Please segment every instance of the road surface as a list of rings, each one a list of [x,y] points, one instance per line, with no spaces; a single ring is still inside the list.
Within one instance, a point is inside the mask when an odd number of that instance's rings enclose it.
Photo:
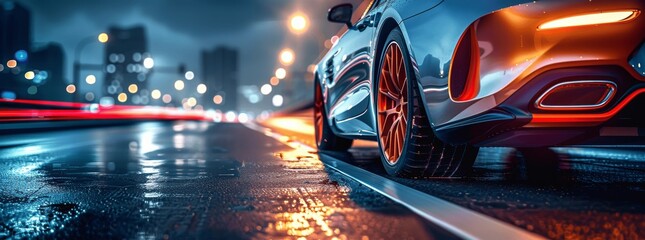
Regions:
[[[390,189],[409,188],[423,199],[436,198],[505,225],[510,229],[549,238],[645,238],[645,222],[645,148],[561,148],[529,155],[502,148],[482,149],[472,176],[464,179],[403,179],[386,176],[378,161],[378,153],[372,143],[358,142],[348,153],[319,153],[296,147],[311,145],[311,129],[307,115],[276,118],[256,126],[228,123],[188,122],[148,122],[131,125],[6,135],[0,136],[0,238],[46,237],[67,239],[91,236],[98,238],[193,238],[262,239],[266,238],[411,239],[449,239],[475,235],[461,235],[461,229],[476,229],[481,220],[467,216],[450,226],[450,219],[435,219],[419,210],[433,208],[410,200],[408,196],[379,190],[370,180],[389,181]],[[548,164],[533,164],[532,158],[545,159]],[[330,165],[332,161],[341,161],[350,167]]]

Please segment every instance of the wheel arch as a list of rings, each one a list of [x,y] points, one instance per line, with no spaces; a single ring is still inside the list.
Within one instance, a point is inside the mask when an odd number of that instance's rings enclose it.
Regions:
[[[404,21],[399,16],[386,11],[387,17],[386,16],[376,33],[374,50],[373,54],[372,75],[371,87],[372,89],[372,108],[375,108],[375,101],[376,96],[373,90],[377,89],[377,80],[383,48],[385,48],[387,38],[391,31],[397,28],[401,31],[405,44],[406,49],[410,58],[410,62],[412,65],[412,71],[415,76],[418,94],[420,95],[421,99],[424,104],[422,104],[426,111],[426,115],[430,115],[429,114],[428,108],[421,86],[418,81],[420,76],[417,68],[416,70],[416,59],[411,47],[411,43],[408,37]],[[376,129],[376,115],[373,118],[373,125]],[[428,116],[428,118],[433,129],[435,128],[430,117]]]

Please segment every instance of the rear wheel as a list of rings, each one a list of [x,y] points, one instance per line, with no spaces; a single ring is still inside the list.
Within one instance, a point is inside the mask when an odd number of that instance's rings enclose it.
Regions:
[[[353,140],[340,137],[336,136],[333,132],[331,128],[328,124],[327,118],[327,114],[324,108],[324,103],[321,89],[320,84],[316,82],[314,91],[314,113],[315,135],[316,145],[319,150],[344,151],[350,148],[352,144]]]
[[[378,140],[383,164],[387,172],[391,175],[409,177],[453,177],[463,175],[470,170],[479,149],[468,145],[453,145],[443,142],[435,136],[428,119],[419,93],[414,74],[411,74],[410,59],[400,29],[395,29],[389,34],[381,57],[379,77],[376,87],[377,91],[375,95]]]

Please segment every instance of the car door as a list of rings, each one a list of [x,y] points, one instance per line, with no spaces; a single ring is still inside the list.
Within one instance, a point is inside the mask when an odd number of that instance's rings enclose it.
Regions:
[[[351,135],[355,137],[361,137],[370,138],[375,136],[370,105],[370,86],[373,40],[376,28],[384,0],[372,0],[369,7],[357,22],[345,32],[332,49],[332,53],[325,63],[326,71],[325,86],[328,90],[327,100],[329,116],[341,135]]]

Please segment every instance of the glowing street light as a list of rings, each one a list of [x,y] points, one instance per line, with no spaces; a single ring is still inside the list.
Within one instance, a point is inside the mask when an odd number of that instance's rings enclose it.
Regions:
[[[150,69],[154,67],[154,62],[153,58],[149,57],[148,57],[144,59],[143,64],[146,69]]]
[[[95,75],[89,75],[87,76],[86,76],[85,80],[87,84],[91,85],[95,84],[96,80],[96,79]]]
[[[161,93],[160,90],[156,89],[155,88],[152,92],[151,90],[151,97],[154,99],[158,99],[161,97]]]
[[[167,104],[171,102],[172,100],[172,96],[168,94],[164,94],[162,98],[162,101]]]
[[[98,41],[101,43],[106,43],[109,39],[109,37],[107,33],[100,33],[98,36]]]
[[[215,95],[213,98],[213,102],[216,104],[221,104],[223,101],[223,97],[220,95]]]
[[[286,66],[290,66],[294,61],[295,59],[295,55],[294,51],[288,48],[285,48],[280,52],[279,59],[282,64]]]
[[[272,88],[270,84],[264,84],[260,89],[260,91],[263,95],[267,95],[271,93],[272,89]]]
[[[196,98],[192,97],[191,97],[187,100],[187,104],[191,107],[193,107],[197,105],[197,103]]]
[[[190,80],[194,79],[194,72],[190,71],[187,71],[185,74],[185,78],[186,80]]]
[[[79,87],[79,93],[81,92],[80,87],[82,86],[81,81],[81,71],[82,65],[80,61],[82,52],[85,47],[90,44],[94,43],[98,40],[99,43],[103,44],[107,43],[109,39],[109,35],[104,32],[97,35],[91,35],[84,38],[78,42],[74,49],[74,53],[73,76],[73,84]],[[79,101],[79,94],[73,94],[73,101]]]
[[[135,84],[131,84],[128,86],[128,90],[129,92],[134,94],[135,93],[138,91],[138,86]]]
[[[66,86],[66,91],[71,94],[75,92],[76,90],[76,86],[72,84],[70,84]]]
[[[287,73],[285,69],[283,68],[279,68],[277,69],[276,69],[275,73],[275,77],[277,77],[279,79],[283,79],[285,78]]]
[[[306,15],[305,15],[301,13],[295,13],[290,17],[289,24],[290,30],[295,33],[301,33],[307,30],[308,26],[308,21]]]
[[[180,91],[184,89],[184,82],[181,80],[176,80],[174,84],[174,87],[175,89]]]
[[[25,79],[30,80],[31,80],[35,77],[35,73],[33,71],[29,71],[24,74]]]
[[[271,77],[270,82],[271,85],[276,86],[279,84],[280,80],[277,77],[273,76],[275,77]]]
[[[15,68],[17,65],[17,61],[12,59],[13,60],[8,60],[6,64],[8,68]]]
[[[204,94],[207,90],[207,86],[204,84],[202,83],[198,85],[197,88],[197,92],[200,94]]]
[[[120,102],[122,102],[122,103],[127,101],[127,94],[125,93],[121,93],[117,96],[117,100]]]
[[[274,97],[273,95],[272,102],[273,106],[278,107],[282,106],[284,98],[280,95],[275,95]]]

